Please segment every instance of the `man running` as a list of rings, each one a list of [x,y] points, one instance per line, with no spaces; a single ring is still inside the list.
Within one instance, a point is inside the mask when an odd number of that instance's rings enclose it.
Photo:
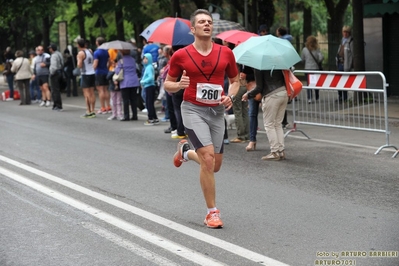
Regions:
[[[181,110],[185,129],[194,148],[192,150],[187,140],[181,140],[177,146],[177,151],[174,157],[174,165],[179,168],[184,161],[193,160],[200,165],[200,182],[208,210],[204,223],[210,228],[220,228],[224,226],[220,217],[220,213],[216,206],[216,194],[214,173],[220,171],[223,155],[224,115],[225,107],[230,108],[232,105],[232,101],[239,88],[239,82],[238,71],[233,53],[228,47],[218,45],[212,42],[213,21],[210,11],[199,9],[191,15],[191,31],[195,38],[194,43],[173,53],[170,63],[170,68],[164,84],[166,91],[173,93],[185,88]],[[228,97],[223,93],[224,77],[226,73],[229,78],[230,85]]]

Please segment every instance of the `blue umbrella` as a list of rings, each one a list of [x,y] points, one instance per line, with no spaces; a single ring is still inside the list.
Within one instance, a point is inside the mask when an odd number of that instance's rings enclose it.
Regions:
[[[163,18],[165,19],[158,20],[149,25],[140,35],[144,37],[149,41],[172,45],[187,45],[193,43],[195,37],[191,34],[190,27],[190,21],[185,19],[177,18]]]
[[[284,39],[278,38],[271,35],[264,36],[255,36],[250,38],[233,49],[237,64],[238,63],[261,70],[288,69],[301,60],[300,57],[290,42]]]

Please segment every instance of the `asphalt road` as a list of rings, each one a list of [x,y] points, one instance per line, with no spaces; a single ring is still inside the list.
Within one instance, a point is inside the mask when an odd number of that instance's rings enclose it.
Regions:
[[[140,121],[130,122],[106,121],[106,114],[90,120],[78,117],[84,113],[82,97],[64,99],[64,112],[56,112],[36,106],[19,106],[17,102],[0,102],[0,265],[248,265],[331,265],[333,259],[336,265],[385,266],[399,266],[399,205],[398,158],[391,158],[393,150],[384,150],[378,155],[373,154],[385,141],[383,134],[310,127],[302,127],[312,139],[308,140],[296,133],[286,137],[287,161],[266,162],[259,159],[269,151],[265,132],[259,132],[257,151],[248,153],[244,150],[245,144],[231,144],[225,147],[225,159],[221,170],[217,175],[217,204],[226,227],[220,230],[208,229],[202,224],[206,211],[198,179],[198,166],[193,162],[184,163],[180,168],[173,167],[172,158],[177,142],[162,132],[167,124],[151,127],[142,125],[146,116],[140,115]],[[393,128],[391,143],[398,145],[398,128]],[[230,136],[234,138],[234,130],[230,130]],[[386,256],[378,258],[372,255]]]

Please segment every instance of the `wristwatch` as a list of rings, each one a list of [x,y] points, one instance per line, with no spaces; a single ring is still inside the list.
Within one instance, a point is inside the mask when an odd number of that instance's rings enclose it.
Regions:
[[[233,103],[235,99],[235,96],[233,95],[229,95],[230,98]]]

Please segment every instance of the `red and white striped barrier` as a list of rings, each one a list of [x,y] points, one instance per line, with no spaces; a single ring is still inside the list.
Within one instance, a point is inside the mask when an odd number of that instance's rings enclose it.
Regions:
[[[309,87],[322,87],[326,89],[330,88],[333,89],[339,88],[354,89],[366,89],[366,75],[352,75],[330,74],[308,74],[308,81]]]

